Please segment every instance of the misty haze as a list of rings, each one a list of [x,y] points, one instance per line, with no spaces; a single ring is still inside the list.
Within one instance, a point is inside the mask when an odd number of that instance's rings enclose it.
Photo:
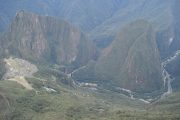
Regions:
[[[0,0],[0,120],[180,120],[180,0]]]

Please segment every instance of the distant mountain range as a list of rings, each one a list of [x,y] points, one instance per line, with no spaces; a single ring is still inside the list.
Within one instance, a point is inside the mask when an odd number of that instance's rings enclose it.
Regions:
[[[140,0],[136,1],[130,0],[80,0],[76,1],[52,0],[31,0],[18,1],[4,0],[0,6],[2,9],[0,13],[1,16],[0,21],[0,30],[2,31],[0,40],[1,58],[12,55],[15,56],[32,61],[63,65],[72,67],[71,71],[82,66],[90,65],[91,69],[85,71],[95,75],[86,76],[86,80],[93,78],[90,80],[99,81],[104,80],[109,81],[122,87],[136,91],[144,90],[147,92],[162,89],[162,77],[161,62],[174,54],[180,47],[179,12],[179,8],[180,2],[177,0]],[[180,65],[178,59],[176,62],[172,61],[172,64],[167,65],[168,72],[179,78],[180,74],[178,71],[178,67],[171,67]],[[95,62],[88,62],[95,59]],[[74,71],[74,78],[76,79],[75,75]]]
[[[164,58],[168,56],[174,52],[178,49],[178,45],[175,43],[180,43],[176,39],[177,34],[178,30],[179,20],[179,14],[178,16],[179,7],[178,9],[179,1],[177,0],[150,0],[152,1],[144,0],[140,0],[136,1],[130,0],[97,0],[99,1],[93,0],[82,0],[74,1],[54,0],[48,1],[50,0],[27,0],[19,1],[3,0],[2,3],[4,4],[0,4],[1,9],[0,16],[1,14],[0,23],[0,30],[3,31],[9,26],[16,13],[21,10],[30,11],[43,15],[51,16],[55,16],[62,19],[66,20],[72,23],[88,34],[93,41],[97,44],[97,46],[103,48],[109,45],[114,38],[117,32],[126,24],[138,19],[144,19],[152,23],[157,33],[157,38],[158,44],[160,51],[161,56]],[[169,42],[172,37],[173,39],[172,43]]]
[[[75,0],[77,1],[68,0],[64,1],[64,0],[14,0],[16,1],[8,0],[2,0],[2,4],[0,4],[1,9],[0,16],[1,14],[1,18],[0,20],[2,24],[0,24],[0,29],[1,31],[5,29],[7,27],[17,11],[22,10],[31,11],[39,14],[51,16],[55,16],[65,20],[67,20],[78,26],[84,31],[90,31],[103,22],[108,18],[110,18],[114,13],[120,7],[124,5],[126,0],[110,0],[112,1],[106,0]]]

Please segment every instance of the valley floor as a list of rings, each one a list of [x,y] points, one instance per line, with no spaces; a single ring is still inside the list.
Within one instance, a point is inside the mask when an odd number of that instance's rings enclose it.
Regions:
[[[0,81],[0,120],[180,120],[180,93],[174,93],[158,101],[148,104],[136,99],[130,99],[130,97],[124,96],[118,93],[107,90],[100,89],[96,90],[83,87],[77,87],[69,76],[51,68],[47,67],[39,67],[39,71],[32,75],[28,76],[24,75],[22,79],[28,83],[24,83],[16,82],[21,80],[17,76],[15,81],[6,80]],[[20,65],[15,64],[17,68],[21,71]],[[24,73],[27,69],[23,69]],[[28,85],[32,86],[29,89]]]

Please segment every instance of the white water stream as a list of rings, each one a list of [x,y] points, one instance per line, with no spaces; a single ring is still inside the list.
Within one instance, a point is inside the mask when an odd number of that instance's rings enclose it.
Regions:
[[[135,98],[133,94],[133,91],[126,89],[118,87],[115,88],[118,90],[120,90],[125,92],[129,94],[130,98],[133,100],[137,99],[147,104],[151,103],[150,102],[144,99],[140,98]],[[125,94],[125,96],[126,96],[126,95]]]
[[[167,84],[167,91],[161,96],[164,97],[172,93],[173,89],[172,91],[172,87],[171,84],[174,79],[175,78],[172,78],[170,74],[169,74],[165,68],[166,68],[167,64],[168,64],[172,61],[176,59],[180,54],[180,50],[176,51],[177,52],[173,55],[175,56],[172,56],[166,60],[162,63],[162,67],[163,73],[162,74],[164,81],[164,86],[165,88]]]
[[[174,55],[170,57],[161,64],[162,66],[162,72],[163,70],[162,74],[164,82],[164,87],[168,86],[167,87],[167,91],[160,97],[164,97],[172,93],[173,89],[172,91],[171,81],[172,82],[174,78],[172,78],[170,74],[169,74],[165,68],[166,68],[167,64],[168,64],[172,61],[176,59],[180,54],[180,50],[178,50]],[[123,91],[129,94],[129,97],[133,100],[138,98],[135,98],[132,91],[130,90],[118,87],[115,88],[122,91]],[[77,69],[76,69],[70,73],[66,75],[70,78],[71,76],[72,78],[73,73],[77,72],[77,71],[86,67],[87,66],[83,66],[81,67]],[[139,98],[138,100],[139,100],[145,103],[149,103],[151,102],[144,99]],[[76,85],[80,84],[80,83],[73,81],[74,85]]]

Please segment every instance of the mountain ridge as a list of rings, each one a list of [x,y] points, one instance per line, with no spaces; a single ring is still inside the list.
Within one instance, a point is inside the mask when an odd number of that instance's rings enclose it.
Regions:
[[[21,57],[25,59],[28,59],[36,61],[47,61],[59,64],[76,64],[77,66],[81,65],[86,64],[89,60],[94,58],[96,53],[96,49],[92,42],[88,40],[87,36],[74,26],[62,20],[56,20],[55,18],[51,17],[44,16],[40,16],[36,14],[23,11],[20,11],[16,16],[11,26],[8,31],[4,33],[1,38],[1,50],[5,52],[5,54],[10,55],[8,54],[13,55]]]

